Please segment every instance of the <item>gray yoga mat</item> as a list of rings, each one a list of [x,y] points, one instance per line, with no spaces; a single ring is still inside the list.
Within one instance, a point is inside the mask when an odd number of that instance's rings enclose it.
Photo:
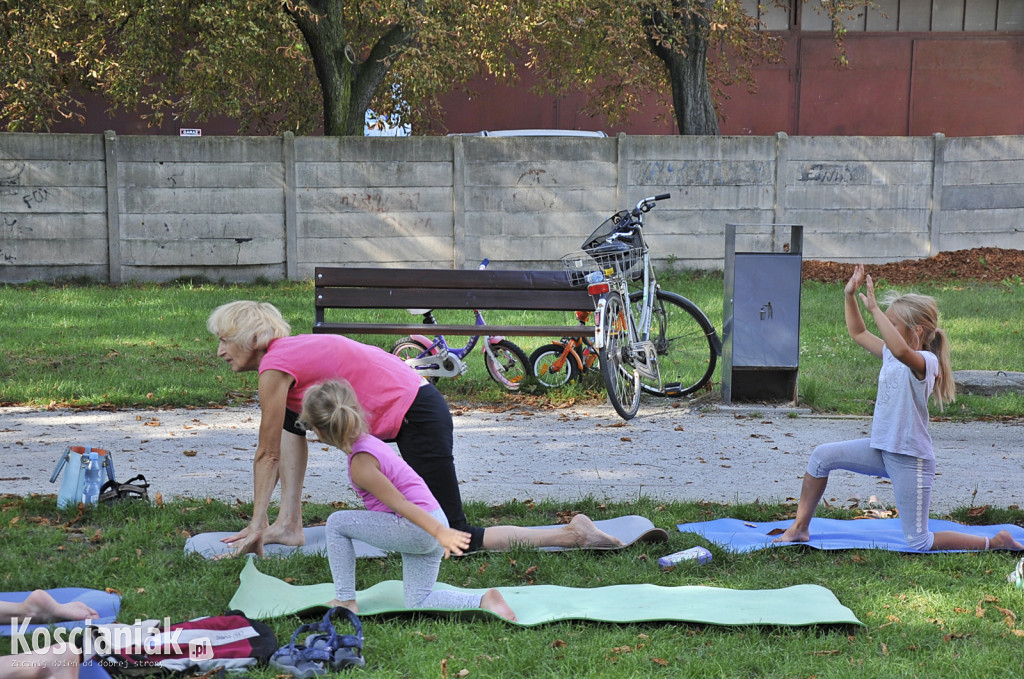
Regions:
[[[645,517],[634,515],[594,521],[599,529],[621,540],[624,547],[640,542],[665,542],[669,539],[667,531],[656,527]],[[326,554],[326,538],[324,525],[304,528],[305,544],[300,547],[269,544],[264,546],[265,556],[286,556],[295,552],[311,554]],[[208,559],[231,552],[231,546],[220,540],[234,534],[230,532],[214,532],[201,534],[188,538],[185,544],[185,554],[196,553]],[[373,558],[384,556],[387,552],[357,540],[355,544],[357,558]],[[545,547],[540,549],[547,551],[562,551],[575,548]],[[558,529],[560,525],[536,527],[546,529]]]

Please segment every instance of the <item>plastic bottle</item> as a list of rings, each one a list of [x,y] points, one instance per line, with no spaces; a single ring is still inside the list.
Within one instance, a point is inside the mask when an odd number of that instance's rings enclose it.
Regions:
[[[710,562],[712,558],[711,552],[703,547],[697,546],[691,548],[658,558],[658,563],[662,570],[672,570],[678,565],[685,562],[694,562],[698,564],[704,564]]]
[[[88,505],[96,504],[99,496],[101,485],[100,481],[102,469],[98,454],[95,452],[88,453],[88,462],[85,471],[85,478],[83,486],[82,496],[80,499],[83,504]]]

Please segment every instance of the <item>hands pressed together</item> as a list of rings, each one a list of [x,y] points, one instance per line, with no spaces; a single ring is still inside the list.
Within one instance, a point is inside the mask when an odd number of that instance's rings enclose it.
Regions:
[[[879,308],[875,296],[873,280],[870,275],[865,275],[864,264],[857,264],[850,278],[845,287],[844,291],[846,295],[857,295],[868,311],[872,313]],[[866,293],[857,293],[862,283],[865,287]]]

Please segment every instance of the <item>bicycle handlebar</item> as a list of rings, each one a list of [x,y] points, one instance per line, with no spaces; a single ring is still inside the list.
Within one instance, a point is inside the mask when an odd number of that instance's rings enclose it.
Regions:
[[[639,201],[631,212],[634,217],[639,217],[641,213],[646,212],[653,208],[656,201],[668,199],[671,197],[670,192],[644,198]]]

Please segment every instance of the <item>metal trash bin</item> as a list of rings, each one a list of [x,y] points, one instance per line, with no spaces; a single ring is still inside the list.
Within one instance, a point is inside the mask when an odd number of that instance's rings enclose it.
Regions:
[[[723,362],[722,385],[724,402],[788,402],[795,405],[798,397],[799,335],[802,263],[802,225],[778,224],[727,224],[724,281],[723,330]],[[738,237],[742,247],[737,248]]]

